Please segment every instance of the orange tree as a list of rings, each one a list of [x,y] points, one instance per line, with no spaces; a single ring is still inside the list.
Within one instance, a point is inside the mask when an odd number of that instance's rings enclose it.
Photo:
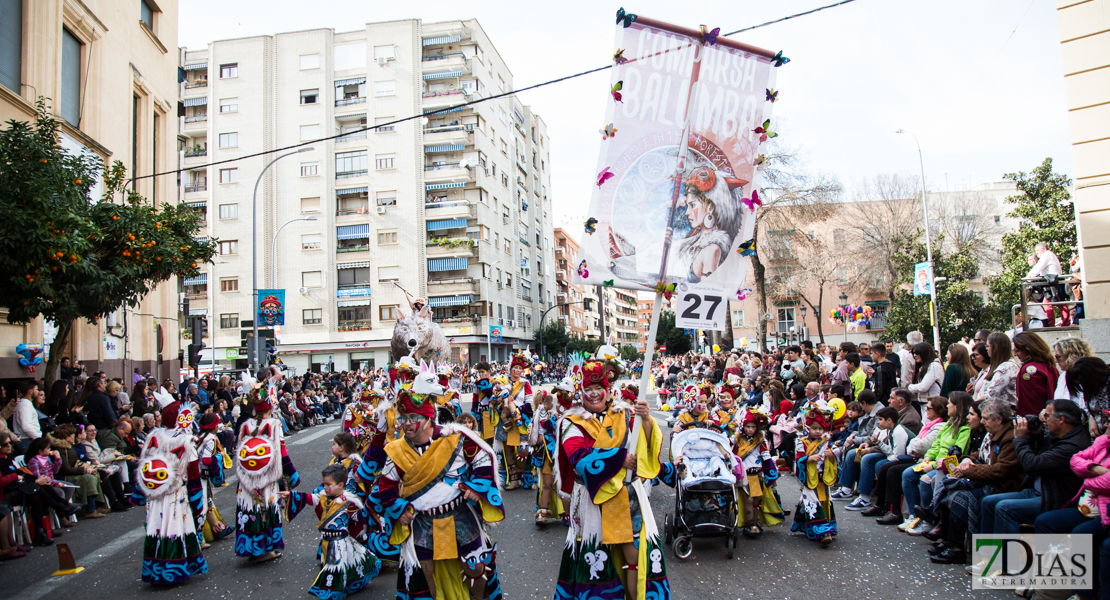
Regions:
[[[44,101],[39,100],[37,118],[32,122],[10,120],[0,134],[0,264],[0,306],[8,307],[8,323],[23,324],[41,316],[57,324],[57,336],[51,346],[45,377],[48,386],[54,380],[61,357],[66,352],[72,326],[79,318],[93,323],[124,305],[135,307],[155,287],[173,277],[193,277],[214,254],[215,242],[194,240],[201,224],[200,214],[191,208],[163,203],[155,207],[126,186],[125,169],[118,160],[105,170],[102,160],[91,153],[76,156],[60,147],[58,123],[46,113]],[[96,177],[104,181],[104,196],[99,199],[89,198]]]

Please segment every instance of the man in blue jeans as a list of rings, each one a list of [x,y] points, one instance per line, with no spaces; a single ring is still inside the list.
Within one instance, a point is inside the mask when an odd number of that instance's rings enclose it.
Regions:
[[[981,501],[980,533],[1017,534],[1021,523],[1031,523],[1041,514],[1061,508],[1078,493],[1081,481],[1070,469],[1070,457],[1091,445],[1091,439],[1086,427],[1082,426],[1083,416],[1078,406],[1070,400],[1056,400],[1047,406],[1043,414],[1045,435],[1031,433],[1024,417],[1015,417],[1015,429],[1014,446],[1027,477],[1021,491],[986,496]]]
[[[864,453],[857,464],[856,459],[861,449],[876,446],[878,429],[878,412],[884,407],[870,389],[865,389],[858,394],[857,400],[865,414],[861,420],[858,433],[850,436],[843,448],[848,448],[855,443],[860,448],[848,450],[841,462],[843,466],[840,476],[840,488],[829,496],[833,499],[842,500],[853,497],[852,487],[860,478],[864,459],[870,458],[870,468],[879,460],[886,457],[880,452]],[[865,510],[870,508],[870,500],[866,498],[857,498],[844,508],[851,510]]]

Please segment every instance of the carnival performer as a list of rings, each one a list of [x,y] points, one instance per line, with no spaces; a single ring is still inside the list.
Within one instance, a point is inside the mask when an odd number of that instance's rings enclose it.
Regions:
[[[386,460],[385,445],[396,439],[398,430],[395,396],[413,381],[415,371],[408,365],[397,364],[390,367],[389,374],[392,384],[389,390],[383,391],[376,382],[370,396],[373,407],[373,416],[368,425],[372,431],[371,440],[357,465],[352,463],[353,473],[349,473],[353,486],[364,506],[365,515],[354,527],[358,538],[380,559],[394,562],[399,560],[400,547],[389,543],[382,518],[382,508],[371,494],[379,478]]]
[[[742,500],[743,514],[737,516],[744,521],[738,524],[744,528],[744,534],[749,537],[759,537],[763,531],[760,522],[769,526],[778,524],[784,520],[781,508],[773,489],[776,484],[779,474],[770,452],[770,445],[767,441],[765,431],[769,423],[769,418],[760,412],[752,410],[746,413],[743,424],[734,439],[733,452],[741,461],[737,466],[737,489]]]
[[[143,446],[139,461],[138,481],[132,494],[132,503],[146,506],[146,532],[143,547],[142,580],[155,585],[167,585],[185,582],[195,575],[207,573],[208,567],[202,553],[203,537],[198,534],[196,514],[203,514],[203,502],[200,495],[191,503],[188,489],[200,486],[200,472],[195,467],[196,451],[190,431],[178,428],[159,428],[151,431]],[[176,417],[168,413],[166,417]]]
[[[716,392],[717,403],[711,413],[711,421],[729,437],[735,436],[739,428],[740,419],[745,417],[737,407],[736,400],[741,394],[739,386],[726,382],[718,386]]]
[[[648,496],[650,487],[644,483],[660,474],[659,454],[663,435],[650,414],[646,400],[638,400],[634,405],[611,396],[610,389],[622,368],[613,360],[586,360],[578,388],[583,404],[566,410],[560,422],[556,479],[561,495],[568,500],[570,525],[563,552],[554,597],[558,599],[629,598],[640,600],[647,598],[665,600],[670,597],[665,563]]]
[[[448,362],[441,362],[437,366],[438,383],[444,388],[445,394],[436,397],[437,411],[437,421],[441,423],[447,423],[454,422],[461,412],[461,408],[459,404],[459,392],[451,386],[453,368]]]
[[[456,424],[435,425],[435,398],[403,389],[397,400],[404,437],[386,446],[387,459],[373,497],[382,507],[390,543],[401,545],[401,557],[397,580],[397,598],[428,600],[442,598],[501,599],[502,593],[496,569],[496,544],[486,531],[486,524],[504,520],[504,512],[493,449],[471,430]]]
[[[513,354],[510,365],[508,381],[503,384],[507,393],[502,402],[501,426],[504,430],[504,438],[501,442],[502,461],[506,474],[505,490],[520,488],[531,489],[535,481],[529,459],[530,451],[527,445],[529,432],[533,415],[532,410],[533,391],[529,382],[523,378],[524,373],[533,363],[531,356],[525,352]]]
[[[705,428],[711,424],[709,410],[708,397],[704,392],[704,388],[692,384],[683,388],[683,395],[687,402],[688,408],[679,413],[677,422],[673,428],[673,434],[692,427]]]
[[[375,406],[374,401],[380,398],[370,386],[368,382],[362,390],[355,395],[355,401],[348,404],[344,411],[342,419],[344,431],[351,434],[356,441],[358,454],[365,453],[368,448],[374,432],[373,422],[374,418],[373,413]]]
[[[237,519],[235,554],[255,562],[265,562],[280,557],[284,544],[278,491],[295,488],[299,483],[298,474],[287,454],[280,421],[271,417],[281,386],[282,373],[274,366],[258,370],[259,383],[249,394],[255,417],[244,422],[240,427],[237,465],[238,487],[236,498]]]
[[[322,568],[308,593],[323,600],[343,600],[347,595],[363,589],[380,571],[381,561],[353,537],[350,526],[365,514],[362,501],[347,488],[348,473],[342,464],[333,463],[323,469],[321,486],[312,493],[289,491],[278,492],[284,501],[287,520],[291,521],[307,506],[313,506],[319,522],[317,526],[322,536],[317,555],[322,564]]]
[[[353,494],[358,494],[361,482],[356,476],[357,469],[362,464],[362,458],[357,449],[357,440],[348,432],[344,431],[336,434],[333,438],[333,443],[331,447],[332,457],[329,466],[338,464],[343,467],[348,474],[347,489]]]
[[[826,408],[818,404],[813,404],[805,416],[806,436],[797,438],[795,453],[797,474],[801,484],[801,495],[795,510],[795,517],[791,528],[793,532],[803,531],[808,539],[816,541],[823,547],[828,547],[837,533],[835,515],[828,487],[838,481],[838,461],[829,443],[827,432],[832,415]]]
[[[555,395],[542,390],[538,391],[533,398],[533,419],[529,436],[529,444],[532,449],[532,467],[539,473],[538,482],[535,525],[542,528],[551,522],[563,519],[565,512],[562,501],[554,491],[554,460],[557,455],[556,446],[559,419],[563,411],[573,406],[573,382],[568,375],[557,386]],[[570,391],[566,392],[569,385]]]
[[[232,462],[220,442],[216,433],[221,422],[220,417],[214,413],[204,413],[199,420],[200,435],[196,439],[199,461],[200,480],[202,487],[202,499],[206,507],[202,530],[204,541],[203,548],[210,548],[210,542],[221,539],[233,532],[234,528],[229,526],[219,513],[216,507],[214,495],[215,489],[225,485],[224,469],[232,467]]]

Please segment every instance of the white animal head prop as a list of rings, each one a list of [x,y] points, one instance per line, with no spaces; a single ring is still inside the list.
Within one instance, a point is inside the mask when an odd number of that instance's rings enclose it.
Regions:
[[[430,319],[419,315],[410,315],[406,316],[402,314],[395,324],[391,345],[391,354],[394,361],[399,360],[404,356],[412,356],[418,359],[430,360],[434,361],[437,356],[447,356],[450,352],[450,347],[440,327]]]
[[[154,500],[174,492],[183,482],[182,476],[186,473],[190,456],[191,432],[181,429],[160,428],[152,430],[145,444],[139,461],[137,489],[141,491],[147,499]]]
[[[249,420],[250,425],[244,428],[245,432],[239,442],[237,468],[236,473],[243,487],[249,490],[258,490],[280,479],[282,471],[281,440],[281,422],[274,419],[263,419],[259,425]]]
[[[438,383],[438,378],[431,366],[423,361],[420,361],[420,371],[413,381],[412,392],[416,394],[439,396],[446,393],[444,387]]]
[[[598,347],[596,354],[596,358],[604,360],[620,360],[620,352],[618,348],[609,344],[604,344]]]

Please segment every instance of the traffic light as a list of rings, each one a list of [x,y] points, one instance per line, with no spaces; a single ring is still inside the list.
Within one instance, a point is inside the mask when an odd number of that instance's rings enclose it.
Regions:
[[[188,345],[188,352],[189,366],[194,368],[199,366],[201,357],[200,354],[203,347],[204,347],[202,343],[193,343]]]
[[[583,306],[585,311],[590,311],[591,309],[591,298],[584,298],[583,302]]]

